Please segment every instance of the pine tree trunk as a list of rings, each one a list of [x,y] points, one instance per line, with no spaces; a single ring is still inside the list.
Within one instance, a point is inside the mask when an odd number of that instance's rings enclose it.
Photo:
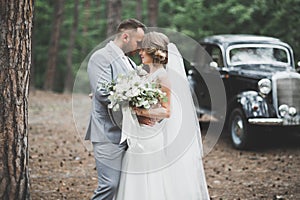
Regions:
[[[142,21],[142,4],[143,0],[136,0],[136,18],[141,21]]]
[[[31,47],[33,8],[33,0],[0,0],[0,25],[1,29],[0,38],[0,124],[0,200],[21,200],[30,199],[29,186],[28,157],[28,95],[31,59]]]
[[[67,72],[65,80],[64,92],[71,92],[73,88],[74,79],[72,63],[72,55],[74,48],[76,35],[78,27],[79,9],[79,0],[75,0],[74,7],[74,11],[73,24],[72,29],[70,35],[69,46],[67,56]]]
[[[90,19],[90,0],[85,0],[84,5],[84,22],[87,22],[83,24],[83,35],[87,35],[88,31],[88,23]]]
[[[113,35],[115,32],[117,26],[121,21],[121,17],[122,5],[121,0],[108,0],[108,7],[107,24],[107,35],[108,37]]]
[[[48,55],[47,69],[44,80],[45,80],[44,85],[44,89],[47,90],[52,90],[54,89],[55,77],[56,69],[58,54],[59,43],[60,37],[60,33],[61,25],[63,20],[64,0],[56,0],[55,3],[55,12],[54,21],[50,44]]]
[[[86,37],[90,37],[88,35],[89,26],[87,26],[91,23],[87,23],[90,21],[90,11],[91,13],[90,4],[90,0],[85,0],[84,3],[84,7],[83,12],[84,22],[83,26],[82,35],[83,39],[88,41],[89,38]],[[88,47],[89,43],[87,42],[88,43],[84,43],[83,42],[81,51],[83,55],[85,55],[89,52],[87,52],[90,47]]]
[[[158,4],[159,4],[158,0],[148,0],[148,13],[149,27],[157,27],[157,23],[158,11]]]
[[[95,14],[96,18],[95,21],[96,19],[95,28],[98,29],[99,29],[99,28],[101,25],[100,20],[101,22],[102,15],[103,17],[101,10],[101,0],[95,0],[96,16]]]

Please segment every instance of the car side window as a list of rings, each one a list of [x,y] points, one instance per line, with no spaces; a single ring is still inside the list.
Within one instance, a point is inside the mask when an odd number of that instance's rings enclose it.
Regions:
[[[224,66],[222,52],[220,48],[216,45],[205,45],[205,48],[208,53],[209,53],[213,60],[213,61],[217,63],[219,68],[225,67]]]
[[[212,49],[212,53],[211,55],[213,59],[218,65],[219,68],[220,66],[220,68],[224,66],[223,61],[222,53],[220,48],[216,46],[215,45]]]

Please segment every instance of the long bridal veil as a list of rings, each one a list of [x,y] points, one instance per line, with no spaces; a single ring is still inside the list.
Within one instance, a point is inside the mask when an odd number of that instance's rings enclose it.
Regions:
[[[186,75],[183,59],[179,51],[174,43],[170,43],[168,46],[168,63],[166,68],[170,82],[172,96],[171,100],[172,106],[172,117],[169,121],[168,132],[173,132],[172,136],[174,137],[174,130],[177,134],[177,139],[181,148],[175,151],[177,155],[181,153],[185,150],[184,149],[188,148],[192,141],[196,140],[198,144],[200,154],[203,155],[200,127],[195,108],[188,81]],[[180,119],[180,121],[177,120]]]
[[[203,153],[200,128],[188,81],[186,76],[183,59],[175,44],[171,43],[168,46],[168,63],[166,68],[170,82],[172,96],[171,97],[171,118],[166,122],[165,143],[165,151],[166,159],[169,164],[167,170],[167,186],[171,192],[169,193],[170,199],[179,199],[204,200],[209,199],[208,191],[203,166],[202,159]]]

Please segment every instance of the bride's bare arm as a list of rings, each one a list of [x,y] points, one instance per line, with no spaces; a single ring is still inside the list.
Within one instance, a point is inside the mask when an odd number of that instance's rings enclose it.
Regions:
[[[139,108],[134,108],[135,111],[137,115],[150,118],[159,120],[170,117],[170,109],[171,93],[168,79],[164,77],[163,77],[158,80],[161,85],[161,90],[166,93],[168,100],[167,102],[161,102],[161,106],[156,108],[147,109]]]

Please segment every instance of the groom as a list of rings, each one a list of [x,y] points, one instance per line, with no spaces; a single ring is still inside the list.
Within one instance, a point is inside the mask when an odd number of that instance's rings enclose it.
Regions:
[[[121,22],[117,28],[117,34],[113,41],[111,41],[104,47],[94,52],[89,59],[87,70],[93,95],[92,100],[92,107],[90,119],[85,140],[91,140],[93,146],[97,172],[98,176],[98,186],[92,198],[94,200],[112,200],[118,187],[120,176],[121,164],[124,152],[127,147],[126,141],[120,144],[121,134],[121,129],[118,123],[121,119],[120,114],[116,113],[112,115],[111,109],[108,109],[109,100],[107,91],[96,88],[98,85],[104,82],[110,82],[116,79],[119,74],[126,74],[129,70],[133,70],[135,64],[124,54],[126,53],[136,51],[139,47],[144,35],[146,27],[142,23],[135,19],[128,19]]]

